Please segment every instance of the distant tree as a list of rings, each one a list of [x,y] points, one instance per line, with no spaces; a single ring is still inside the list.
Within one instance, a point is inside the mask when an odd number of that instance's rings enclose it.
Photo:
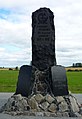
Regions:
[[[72,72],[74,70],[68,69],[67,72]]]
[[[73,68],[75,66],[74,62],[73,64]]]
[[[73,70],[76,72],[79,72],[79,70],[77,69]]]
[[[81,67],[81,63],[76,63],[77,68],[78,67]]]
[[[82,63],[73,63],[73,67],[82,67]]]
[[[15,70],[18,70],[18,66],[17,67],[16,65]]]
[[[14,70],[11,68],[9,68],[9,70]]]

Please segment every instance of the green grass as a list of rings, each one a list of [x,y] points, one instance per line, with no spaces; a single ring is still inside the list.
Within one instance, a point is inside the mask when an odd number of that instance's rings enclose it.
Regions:
[[[17,81],[18,79],[18,75],[19,71],[9,70],[0,70],[0,92],[15,92],[16,88]],[[72,93],[82,93],[82,72],[75,72],[71,71],[73,72],[66,72],[68,81],[68,85],[69,89]]]
[[[15,92],[16,88],[17,81],[18,77],[18,72],[20,71],[6,70],[0,70],[0,92]]]
[[[82,71],[78,72],[67,72],[68,85],[69,89],[72,93],[82,93]]]

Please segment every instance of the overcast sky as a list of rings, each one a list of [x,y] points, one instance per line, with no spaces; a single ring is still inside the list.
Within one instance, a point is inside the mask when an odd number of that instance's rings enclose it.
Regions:
[[[50,8],[53,12],[55,17],[54,20],[55,28],[56,42],[55,47],[56,45],[56,54],[57,64],[65,66],[73,65],[71,64],[77,62],[82,62],[82,0],[0,0],[0,66],[3,67],[11,67],[20,66],[28,64],[30,64],[32,52],[31,51],[31,41],[32,31],[31,24],[32,20],[31,18],[32,12],[33,12],[41,7],[46,7]]]

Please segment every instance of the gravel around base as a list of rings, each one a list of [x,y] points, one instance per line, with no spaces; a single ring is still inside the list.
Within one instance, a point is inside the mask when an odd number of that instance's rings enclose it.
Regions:
[[[54,117],[44,117],[36,116],[38,117],[32,116],[21,116],[23,115],[17,116],[13,116],[6,114],[0,113],[0,119],[54,119]],[[8,101],[6,100],[14,94],[12,93],[0,93],[0,108]],[[78,102],[82,104],[82,94],[72,94],[77,98]],[[69,117],[61,117],[63,118],[59,117],[55,117],[55,119],[67,119],[68,118],[69,119]],[[81,118],[73,117],[75,118],[70,118],[73,119],[79,119]]]

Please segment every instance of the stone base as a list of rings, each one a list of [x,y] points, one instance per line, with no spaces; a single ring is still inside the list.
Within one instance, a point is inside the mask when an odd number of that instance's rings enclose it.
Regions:
[[[77,101],[75,97],[70,94],[70,95],[63,96],[59,96],[55,97],[50,95],[51,94],[48,94],[44,96],[42,94],[38,94],[27,97],[29,98],[23,97],[19,94],[18,95],[14,95],[9,98],[7,102],[0,110],[0,112],[5,113],[12,115],[21,115],[36,116],[40,116],[55,117],[82,117],[82,107]]]

